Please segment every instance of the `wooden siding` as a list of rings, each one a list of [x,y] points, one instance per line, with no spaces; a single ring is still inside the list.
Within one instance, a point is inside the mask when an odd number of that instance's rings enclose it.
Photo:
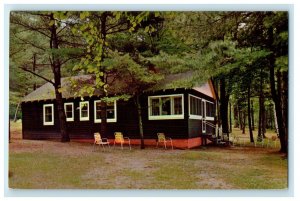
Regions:
[[[152,138],[157,138],[157,133],[159,132],[163,132],[167,136],[172,138],[173,139],[185,139],[189,137],[188,134],[188,120],[187,122],[188,114],[187,105],[188,101],[188,97],[187,97],[184,89],[176,89],[178,90],[170,89],[172,90],[156,91],[158,92],[146,93],[142,98],[142,116],[144,124],[144,136],[149,139]],[[177,94],[183,94],[184,96],[184,119],[175,119],[153,120],[149,120],[148,115],[149,111],[148,110],[148,96],[163,95],[174,95]]]
[[[156,133],[163,132],[169,137],[173,139],[178,139],[199,138],[202,133],[202,120],[197,120],[189,119],[189,112],[188,93],[210,101],[214,103],[213,99],[193,90],[175,89],[169,90],[145,93],[141,98],[142,104],[142,115],[144,130],[144,139],[157,139]],[[54,125],[50,126],[51,125],[43,126],[43,105],[54,102],[50,101],[30,102],[22,103],[23,118],[23,139],[60,139],[60,130],[57,107],[55,103],[54,104]],[[152,120],[148,120],[148,95],[170,95],[172,94],[184,94],[184,119]],[[136,107],[132,99],[126,102],[122,101],[117,101],[117,122],[111,122],[107,123],[107,134],[101,136],[112,139],[114,138],[114,132],[119,131],[124,133],[124,135],[134,139],[139,139],[139,132],[137,112]],[[74,102],[74,121],[67,121],[67,129],[71,139],[93,139],[93,132],[100,132],[101,123],[94,123],[94,101],[100,99],[96,97],[93,97],[89,99],[84,99],[89,101],[89,121],[80,121],[79,116],[79,104],[81,100],[79,98],[64,100],[64,102]]]

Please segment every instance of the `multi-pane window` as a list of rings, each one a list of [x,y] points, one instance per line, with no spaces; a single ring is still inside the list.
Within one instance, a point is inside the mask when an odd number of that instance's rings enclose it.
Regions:
[[[149,96],[148,100],[149,110],[149,118],[150,120],[161,119],[182,119],[184,118],[183,107],[183,95],[179,94],[181,95],[174,95],[154,96]]]
[[[177,115],[178,114],[182,114],[182,97],[175,97],[173,98],[174,100],[174,114]]]
[[[98,119],[99,120],[101,121],[101,102],[99,101],[95,101],[94,104],[95,116],[94,114],[95,118],[94,116],[95,119],[95,123]]]
[[[112,102],[108,102],[106,105],[106,114],[107,122],[116,122],[116,101]],[[94,113],[95,118],[95,122],[97,123],[101,122],[101,102],[102,101],[98,100],[94,102],[94,107],[95,115]]]
[[[161,115],[171,115],[171,98],[169,97],[162,97],[161,100],[162,107],[161,108]]]
[[[159,105],[160,99],[158,98],[154,98],[150,99],[151,104],[150,108],[151,106],[151,116],[159,116],[160,114],[160,103]]]
[[[47,104],[43,105],[43,125],[54,125],[54,113],[53,104]]]
[[[73,103],[65,103],[64,106],[65,113],[66,117],[66,121],[74,121],[74,116]]]
[[[85,102],[80,102],[80,121],[85,121],[89,120],[89,102],[87,101],[83,101]]]
[[[201,103],[201,99],[197,97],[189,95],[191,96],[189,96],[190,104],[189,102],[190,110],[190,116],[193,116],[191,117],[196,116],[201,117],[202,115]]]
[[[206,104],[206,116],[209,117],[214,117],[215,116],[214,112],[215,114],[214,108],[214,104],[212,103],[207,101]]]
[[[115,107],[113,106],[115,106],[114,102],[111,102],[107,103],[106,113],[107,115],[107,119],[115,119]]]
[[[214,103],[208,101],[197,97],[192,95],[189,95],[189,117],[192,119],[201,119],[203,118],[207,120],[213,120],[215,115],[215,110]]]

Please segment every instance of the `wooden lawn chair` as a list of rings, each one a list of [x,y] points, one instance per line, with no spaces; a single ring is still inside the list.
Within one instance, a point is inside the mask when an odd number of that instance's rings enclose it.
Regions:
[[[159,144],[159,143],[163,143],[165,148],[166,150],[167,148],[167,143],[170,142],[172,149],[173,151],[173,143],[171,138],[167,137],[166,137],[164,133],[157,133],[157,138],[158,136],[157,143],[157,148]]]
[[[129,145],[130,151],[131,149],[130,138],[128,137],[124,137],[122,132],[115,132],[114,135],[115,136],[114,145],[114,147],[116,143],[120,143],[122,150],[123,148],[123,144],[126,143]]]
[[[104,145],[106,145],[110,148],[109,142],[107,138],[101,138],[101,136],[99,132],[95,132],[97,133],[94,133],[94,139],[93,150],[95,149],[95,145],[99,145],[99,146],[101,145],[103,149],[105,149]]]

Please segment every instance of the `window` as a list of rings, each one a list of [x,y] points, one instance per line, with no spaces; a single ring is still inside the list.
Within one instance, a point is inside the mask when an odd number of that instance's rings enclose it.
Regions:
[[[190,119],[202,119],[202,114],[201,103],[201,99],[195,96],[191,95],[189,95],[189,115]]]
[[[53,106],[54,108],[53,104],[47,104],[43,105],[43,125],[54,125],[54,111]]]
[[[151,116],[159,116],[160,114],[160,108],[159,103],[160,99],[158,98],[154,98],[152,99],[151,100]]]
[[[149,120],[171,119],[182,119],[184,118],[183,105],[183,96],[184,95],[181,94],[177,95],[172,95],[154,96],[150,96],[148,97],[149,115]]]
[[[161,115],[171,115],[171,98],[169,97],[165,97],[161,98],[162,105],[161,110]]]
[[[116,122],[117,118],[116,107],[116,101],[112,102],[107,103],[106,112],[107,123],[108,122]],[[100,123],[101,121],[101,102],[102,101],[98,100],[94,102],[94,111],[95,123]]]
[[[88,121],[89,119],[89,102],[87,101],[83,101],[85,102],[80,102],[80,109],[79,107],[80,111],[80,121]]]
[[[65,113],[66,117],[66,121],[74,121],[74,114],[73,107],[73,103],[65,103],[64,106]]]
[[[182,114],[182,97],[176,97],[172,98],[174,99],[174,113],[175,115],[179,114],[178,115]]]
[[[214,103],[206,101],[206,114],[207,118],[210,117],[210,118],[214,118],[215,114],[214,105]]]

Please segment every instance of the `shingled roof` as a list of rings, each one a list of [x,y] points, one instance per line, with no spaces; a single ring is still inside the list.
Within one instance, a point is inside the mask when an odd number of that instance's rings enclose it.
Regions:
[[[88,84],[94,84],[95,80],[93,75],[79,75],[81,76],[66,77],[61,79],[61,85],[62,97],[67,99],[70,98],[74,98],[78,87],[74,87],[74,83],[75,83],[80,87],[81,85]],[[54,86],[50,83],[48,82],[43,85],[24,97],[21,102],[39,101],[44,100],[54,100],[55,98],[55,93]],[[100,94],[99,90],[94,92],[94,95],[102,95]]]
[[[200,85],[192,86],[189,83],[191,82],[185,82],[188,78],[192,76],[192,72],[187,72],[189,73],[175,74],[169,75],[167,76],[153,87],[153,90],[160,90],[180,88],[192,88],[210,97],[215,98],[215,95],[210,81]],[[78,76],[66,77],[61,79],[61,85],[62,97],[66,99],[78,97],[80,96],[74,93],[79,91],[80,87],[88,85],[93,86],[95,85],[95,75],[80,75]],[[55,95],[54,86],[50,83],[46,83],[34,91],[27,95],[22,99],[22,102],[27,102],[49,100],[55,100]],[[123,80],[114,80],[114,84],[108,86],[109,95],[115,95],[121,93],[125,91],[124,87],[126,87]],[[104,94],[99,90],[95,90],[93,96],[100,96]],[[88,96],[87,93],[82,96]],[[75,87],[73,86],[75,82]]]

